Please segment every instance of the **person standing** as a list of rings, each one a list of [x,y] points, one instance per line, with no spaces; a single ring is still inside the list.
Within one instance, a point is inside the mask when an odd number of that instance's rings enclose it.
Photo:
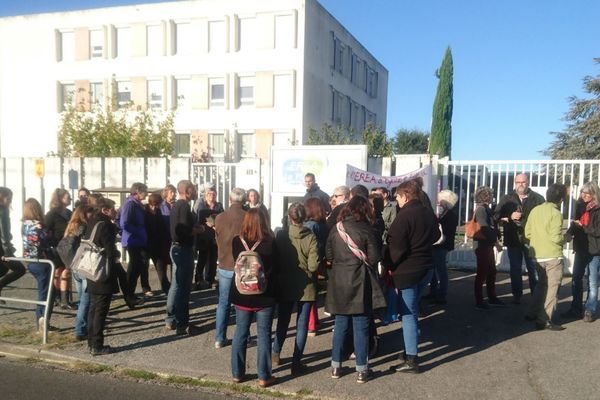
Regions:
[[[266,207],[262,201],[261,202],[261,197],[259,192],[255,189],[249,189],[246,193],[247,200],[245,204],[245,209],[248,210],[252,208],[259,208],[269,219],[269,213]]]
[[[278,251],[279,276],[278,285],[279,292],[278,299],[278,317],[272,357],[273,365],[280,365],[280,353],[286,337],[294,305],[297,309],[296,328],[296,336],[290,374],[295,375],[306,371],[306,366],[301,362],[307,338],[310,312],[311,308],[315,303],[317,291],[317,271],[319,260],[319,251],[318,240],[314,233],[303,224],[307,217],[305,207],[300,203],[293,203],[288,211],[289,226],[278,231],[275,240]]]
[[[163,201],[161,195],[157,193],[151,193],[148,198],[148,203],[145,207],[145,224],[148,238],[147,245],[145,252],[144,261],[148,264],[151,259],[154,266],[164,295],[168,295],[170,284],[167,275],[167,264],[162,256],[161,251],[167,241],[171,242],[168,238],[168,229],[164,229],[164,222],[160,206]],[[146,265],[144,268],[148,268]]]
[[[219,349],[227,346],[227,326],[229,321],[231,304],[230,299],[230,290],[234,273],[234,268],[235,260],[232,251],[232,242],[234,237],[239,235],[243,220],[246,212],[243,207],[245,199],[245,193],[244,189],[238,188],[233,188],[230,193],[229,199],[230,205],[226,211],[216,216],[215,221],[215,229],[218,252],[218,267],[217,271],[219,283],[218,290],[218,302],[216,314],[215,348]]]
[[[519,304],[523,293],[522,270],[522,263],[524,259],[528,275],[530,291],[533,293],[537,282],[535,266],[529,255],[524,234],[524,230],[531,210],[544,202],[544,197],[529,188],[529,180],[526,174],[521,173],[515,176],[515,188],[513,192],[506,195],[501,199],[496,208],[494,214],[494,219],[504,227],[503,233],[504,243],[507,248],[510,266],[510,277],[514,304]]]
[[[0,187],[0,298],[2,294],[2,289],[9,284],[15,281],[25,274],[26,270],[22,263],[15,261],[7,261],[6,258],[11,257],[15,257],[15,248],[12,243],[11,225],[10,216],[10,207],[12,202],[13,192],[8,188],[4,187]],[[4,304],[4,300],[0,300],[0,304]]]
[[[90,302],[88,316],[88,344],[90,353],[95,356],[108,354],[112,352],[111,347],[104,344],[104,331],[112,297],[114,293],[118,293],[119,289],[117,278],[118,264],[120,264],[120,254],[116,247],[117,226],[112,222],[116,217],[115,202],[106,198],[100,198],[96,205],[95,214],[88,222],[83,239],[91,240],[104,251],[108,265],[108,275],[105,280],[95,282],[87,279],[87,291],[89,295]],[[94,227],[99,224],[93,236]]]
[[[382,216],[385,227],[383,238],[382,238],[385,245],[387,242],[387,233],[389,229],[395,218],[397,211],[397,203],[391,200],[390,193],[388,189],[384,187],[379,187],[381,188],[376,188],[376,192],[380,194],[383,199],[384,207],[382,212]]]
[[[333,197],[335,201],[335,206],[331,212],[327,217],[326,222],[330,230],[336,225],[338,221],[337,219],[341,211],[350,198],[350,188],[347,186],[339,186],[334,189]]]
[[[563,272],[563,255],[562,248],[564,241],[562,231],[563,219],[559,208],[566,196],[566,187],[561,184],[551,184],[547,191],[546,202],[531,210],[524,233],[529,242],[530,257],[535,260],[537,272],[539,277],[538,286],[533,295],[533,299],[525,319],[535,321],[536,329],[543,330],[560,331],[565,327],[553,323],[552,318],[556,308],[558,292],[560,288]]]
[[[422,202],[421,186],[414,180],[409,180],[399,185],[396,190],[396,200],[400,209],[388,232],[388,266],[392,273],[392,278],[394,285],[399,291],[399,311],[401,316],[404,347],[403,357],[400,364],[395,367],[395,371],[406,373],[419,373],[418,357],[418,351],[419,329],[418,324],[418,304],[422,291],[431,280],[433,272],[432,245],[439,239],[440,235],[435,215],[430,208]]]
[[[215,235],[214,226],[214,218],[224,211],[223,205],[217,201],[217,193],[214,184],[206,184],[203,196],[203,198],[198,200],[194,206],[194,210],[196,215],[196,223],[205,226],[204,232],[196,237],[197,262],[194,278],[194,290],[202,290],[210,288],[215,283],[216,268],[218,252]]]
[[[480,226],[480,230],[473,239],[473,248],[476,256],[477,264],[477,268],[476,277],[474,283],[474,289],[476,305],[475,306],[476,310],[488,310],[490,306],[503,307],[506,305],[496,296],[496,271],[494,247],[500,247],[498,240],[498,229],[490,207],[493,200],[493,193],[490,187],[484,186],[478,188],[475,193],[476,208],[474,212],[474,219]],[[483,296],[483,283],[486,282],[486,288],[489,301],[485,302]]]
[[[189,324],[189,302],[194,269],[193,250],[194,236],[206,229],[202,226],[195,226],[193,216],[191,211],[190,202],[197,199],[197,192],[192,182],[188,180],[183,180],[178,183],[177,187],[179,198],[171,209],[170,230],[172,241],[170,254],[173,264],[173,278],[168,292],[166,309],[167,315],[165,320],[166,330],[175,330],[177,335],[190,335],[194,333]]]
[[[146,185],[137,181],[131,186],[130,195],[121,209],[120,214],[120,226],[122,230],[122,236],[121,240],[122,246],[126,249],[129,259],[127,267],[127,276],[128,288],[130,291],[130,297],[134,297],[137,285],[138,278],[141,278],[142,289],[144,293],[152,294],[148,279],[148,265],[146,261],[144,252],[147,245],[147,236],[145,224],[145,216],[144,207],[141,202],[146,198],[148,190]]]
[[[588,237],[584,230],[584,226],[589,224],[590,211],[597,206],[597,200],[600,195],[600,190],[595,182],[587,182],[582,187],[580,191],[580,199],[576,202],[575,217],[566,234],[573,239],[573,245],[574,257],[571,286],[572,290],[572,302],[569,310],[560,315],[564,318],[574,318],[579,319],[584,316],[583,307],[583,278],[585,274],[592,257],[589,252]]]
[[[310,198],[316,197],[322,202],[327,214],[331,213],[331,209],[329,203],[330,198],[328,194],[321,190],[319,186],[316,182],[315,174],[309,172],[305,174],[304,181],[304,185],[306,188],[306,192],[303,200],[305,201]]]
[[[260,256],[263,266],[267,284],[264,293],[251,295],[241,294],[235,284],[231,286],[229,301],[236,306],[236,327],[231,352],[231,360],[232,374],[234,383],[239,383],[245,379],[246,371],[246,354],[249,337],[249,329],[253,319],[256,318],[257,332],[257,369],[259,386],[265,388],[274,384],[276,379],[272,374],[271,345],[272,326],[274,307],[276,303],[275,293],[278,282],[277,278],[276,245],[265,214],[255,207],[245,213],[241,227],[240,234],[232,239],[232,257],[236,260],[241,252],[253,249]]]
[[[58,245],[59,241],[63,238],[65,230],[72,215],[72,211],[67,208],[71,203],[71,198],[68,191],[58,187],[53,193],[50,203],[50,211],[45,215],[44,222],[44,226],[48,234],[49,246],[52,248],[49,253],[56,265],[54,286],[62,309],[71,310],[76,308],[69,303],[70,270],[66,269],[60,258],[54,250]]]
[[[327,312],[335,315],[335,321],[332,347],[331,378],[338,379],[342,374],[342,362],[344,358],[344,343],[351,325],[352,327],[358,384],[368,382],[370,374],[368,366],[369,334],[369,324],[374,310],[385,305],[385,301],[378,285],[373,277],[375,271],[370,269],[375,268],[381,257],[377,239],[371,226],[373,211],[367,199],[361,196],[356,196],[350,200],[342,210],[338,218],[338,223],[327,239],[326,258],[330,265],[327,293],[325,307]]]

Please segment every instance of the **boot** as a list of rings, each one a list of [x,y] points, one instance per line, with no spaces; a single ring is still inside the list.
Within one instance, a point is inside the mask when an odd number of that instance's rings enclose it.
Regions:
[[[61,309],[66,310],[77,310],[74,306],[69,303],[68,298],[68,291],[60,291],[59,289],[60,297],[60,305]]]
[[[404,353],[402,363],[394,368],[396,372],[411,373],[419,373],[419,368],[417,360],[417,356],[405,355]]]

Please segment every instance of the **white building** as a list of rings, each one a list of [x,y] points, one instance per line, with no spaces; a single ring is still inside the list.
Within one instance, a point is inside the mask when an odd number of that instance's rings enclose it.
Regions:
[[[183,155],[207,153],[211,160],[230,159],[234,161],[248,157],[268,158],[271,144],[305,143],[310,127],[318,129],[325,123],[347,125],[359,132],[369,120],[385,129],[388,73],[386,69],[335,19],[316,0],[196,0],[0,18],[0,157],[43,156],[57,149],[57,129],[65,100],[70,97],[91,107],[100,107],[115,96],[120,104],[130,101],[158,112],[176,108],[176,154]]]

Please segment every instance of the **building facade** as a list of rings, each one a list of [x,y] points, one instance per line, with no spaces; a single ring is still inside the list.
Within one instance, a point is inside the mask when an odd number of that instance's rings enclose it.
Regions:
[[[324,123],[349,126],[359,133],[369,121],[385,129],[388,71],[335,19],[315,0],[196,0],[0,18],[0,126],[0,155],[4,157],[23,156],[42,156],[57,150],[57,134],[61,113],[69,100],[90,110],[105,107],[108,101],[121,108],[130,102],[141,108],[148,108],[160,115],[175,109],[175,154],[212,161],[238,161],[247,158],[268,158],[270,145],[304,144],[310,128],[319,129]]]

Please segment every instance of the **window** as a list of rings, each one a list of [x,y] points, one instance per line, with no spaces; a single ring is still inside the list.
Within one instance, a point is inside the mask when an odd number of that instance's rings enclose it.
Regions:
[[[366,111],[366,124],[371,123],[375,124],[376,122],[376,114],[371,112],[367,110]]]
[[[226,48],[226,42],[225,21],[209,21],[209,52],[214,53],[221,53],[225,52]]]
[[[191,147],[190,132],[186,133],[176,132],[175,137],[175,154],[178,156],[189,156],[191,153]]]
[[[208,149],[209,155],[213,161],[217,161],[219,159],[224,159],[225,153],[225,137],[224,133],[220,132],[216,133],[209,133],[208,140]]]
[[[332,88],[332,112],[331,119],[333,123],[338,124],[342,124],[342,120],[344,112],[344,106],[346,98],[343,94],[339,92]]]
[[[187,55],[191,54],[192,41],[190,23],[177,23],[175,29],[175,34],[176,38],[175,43],[175,54],[180,55]]]
[[[104,47],[104,35],[102,29],[97,29],[95,30],[90,30],[89,35],[90,33],[90,58],[92,59],[99,58],[103,58],[104,55],[103,51]]]
[[[237,144],[238,154],[239,158],[251,157],[255,157],[255,153],[254,132],[238,132],[237,137]]]
[[[75,43],[74,32],[71,31],[67,32],[60,32],[60,55],[61,53],[60,61],[74,61],[75,57]]]
[[[295,23],[294,19],[292,15],[280,15],[275,17],[275,49],[287,49],[295,47]]]
[[[147,49],[147,56],[163,56],[163,31],[161,25],[148,25],[147,28],[147,39],[146,43]]]
[[[104,88],[102,82],[91,82],[90,85],[90,109],[93,111],[99,111],[103,110],[105,105],[104,94]]]
[[[293,80],[291,74],[280,74],[278,75],[274,75],[274,107],[281,108],[292,108],[294,103],[293,100],[294,91],[293,88]]]
[[[377,85],[378,75],[376,71],[368,67],[367,68],[367,82],[366,91],[368,95],[372,97],[376,97],[377,95]]]
[[[76,106],[75,89],[75,85],[71,83],[61,84],[61,88],[60,101],[61,107],[59,107],[61,111],[65,111],[69,105]]]
[[[292,135],[291,131],[273,131],[273,146],[288,146],[292,144]]]
[[[255,76],[248,76],[246,77],[239,77],[239,93],[238,91],[239,97],[239,102],[238,106],[249,106],[254,104],[254,96]]]
[[[131,81],[117,81],[117,104],[118,108],[123,108],[127,106],[131,103]]]
[[[177,109],[191,109],[191,80],[186,78],[184,79],[176,79],[175,83],[175,87],[176,103]]]
[[[351,57],[351,82],[356,85],[358,86],[359,82],[360,72],[361,61],[357,55],[353,53]]]
[[[238,37],[239,49],[240,51],[253,50],[256,48],[256,18],[240,18],[239,21]]]
[[[210,94],[210,107],[217,107],[221,108],[225,106],[225,94],[224,79],[220,78],[214,78],[209,80]]]
[[[162,80],[147,80],[147,99],[148,107],[153,110],[159,110],[163,109],[163,84]]]
[[[131,56],[131,28],[127,27],[116,28],[117,42],[117,46],[116,57],[123,57],[123,58]]]
[[[334,69],[341,73],[343,73],[343,66],[345,46],[344,45],[339,38],[338,38],[334,36],[334,61],[333,65]]]

